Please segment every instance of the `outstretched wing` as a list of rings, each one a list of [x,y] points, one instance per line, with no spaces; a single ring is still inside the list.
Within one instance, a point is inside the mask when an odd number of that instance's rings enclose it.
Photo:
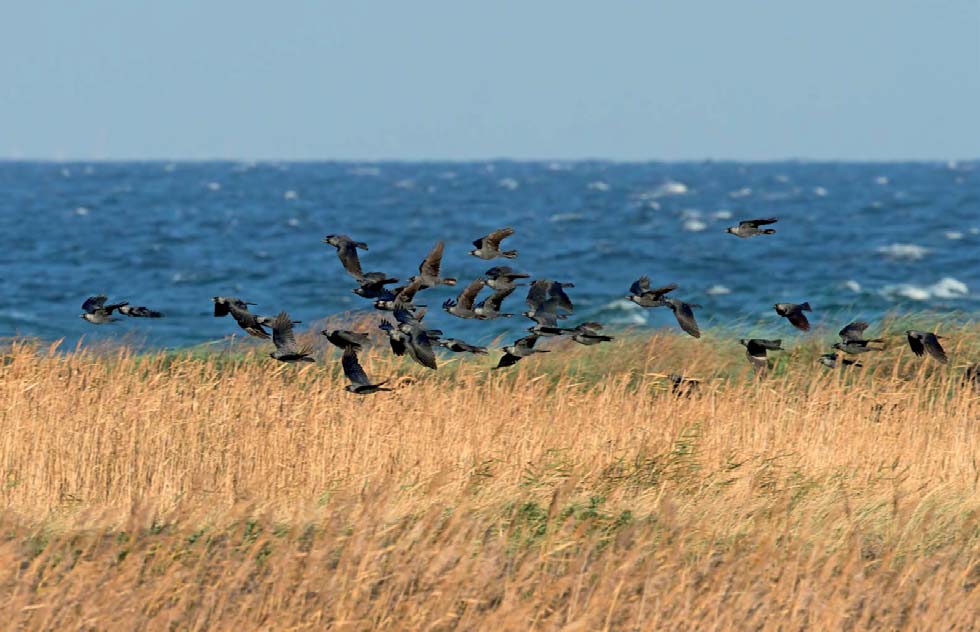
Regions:
[[[937,336],[933,333],[926,333],[924,336],[924,344],[926,351],[938,361],[943,364],[947,363],[948,359],[946,354],[939,341]]]
[[[857,341],[863,339],[863,334],[869,325],[867,322],[857,321],[849,324],[840,330],[838,335],[841,337],[843,342]]]
[[[508,296],[516,290],[516,285],[505,290],[498,291],[491,295],[485,302],[487,306],[491,307],[493,311],[500,312],[502,301]]]
[[[346,347],[342,356],[342,365],[345,375],[350,382],[356,385],[365,386],[371,384],[369,379],[359,362],[355,350],[351,347]]]
[[[458,304],[461,309],[472,310],[474,302],[481,289],[484,287],[484,280],[482,277],[474,280],[458,295]]]
[[[631,295],[637,296],[641,295],[650,289],[650,279],[646,276],[642,276],[631,284],[629,291]]]
[[[801,310],[797,309],[787,314],[787,318],[793,326],[803,331],[810,331],[810,325],[808,320]]]
[[[84,302],[82,306],[82,310],[91,314],[103,307],[108,297],[105,295],[99,295],[97,296],[89,297]]]
[[[766,218],[762,219],[758,219],[746,220],[740,222],[740,226],[746,226],[757,227],[762,225],[766,225],[775,223],[779,220],[776,218]]]
[[[338,256],[343,266],[348,273],[356,279],[362,278],[363,274],[355,243],[349,240],[343,240],[337,246]]]
[[[286,312],[282,311],[274,319],[272,325],[273,333],[272,338],[277,350],[284,352],[294,352],[296,348],[295,336],[293,332],[293,323],[289,316]]]
[[[907,338],[911,349],[916,356],[922,356],[925,350],[923,343],[918,337],[908,334]]]
[[[696,338],[700,338],[700,331],[693,312],[691,305],[679,300],[672,300],[668,303],[671,308],[681,329],[690,335]]]
[[[441,261],[443,255],[444,243],[440,240],[432,249],[427,256],[422,262],[419,267],[420,274],[438,277],[440,273]]]
[[[229,309],[230,313],[241,328],[254,337],[265,339],[269,339],[269,334],[265,331],[255,315],[245,309],[240,308],[234,304],[230,304]]]
[[[495,250],[498,249],[502,240],[507,237],[514,234],[515,230],[509,226],[495,231],[483,238],[483,245]],[[482,245],[478,245],[478,247],[482,247]]]

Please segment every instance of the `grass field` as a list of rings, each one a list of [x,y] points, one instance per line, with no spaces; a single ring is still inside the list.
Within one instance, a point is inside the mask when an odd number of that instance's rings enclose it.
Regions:
[[[831,371],[815,362],[830,338],[800,337],[763,381],[752,378],[740,346],[709,332],[701,342],[669,333],[622,336],[612,344],[587,349],[570,343],[506,371],[487,371],[491,358],[447,362],[435,374],[394,359],[380,346],[361,357],[371,378],[392,377],[398,390],[364,398],[345,393],[336,350],[324,350],[324,362],[302,367],[277,365],[260,350],[137,354],[126,349],[58,352],[29,341],[9,341],[0,366],[0,612],[4,629],[319,630],[480,630],[977,629],[980,612],[980,391],[961,383],[963,365],[980,359],[980,329],[973,327],[944,339],[952,361],[946,367],[913,356],[900,337],[862,369]],[[656,374],[673,372],[705,378],[698,394],[678,398]]]

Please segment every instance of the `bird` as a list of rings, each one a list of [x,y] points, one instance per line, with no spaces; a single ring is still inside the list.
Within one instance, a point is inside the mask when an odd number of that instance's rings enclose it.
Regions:
[[[419,275],[411,277],[410,282],[420,278],[422,285],[422,289],[433,287],[440,285],[455,286],[458,280],[454,278],[444,278],[440,276],[440,270],[444,247],[444,243],[439,240],[419,266]]]
[[[488,320],[503,317],[512,317],[513,314],[500,312],[502,301],[508,296],[516,290],[516,285],[512,285],[507,289],[495,291],[492,295],[484,299],[476,305],[473,311],[477,319],[484,320]]]
[[[529,274],[515,272],[510,266],[496,266],[489,269],[485,272],[486,279],[484,284],[495,290],[500,291],[506,290],[517,286],[515,280],[519,279],[530,278]]]
[[[127,304],[119,307],[118,312],[123,315],[130,317],[155,318],[160,318],[164,316],[160,311],[151,310],[144,306],[132,306]]]
[[[245,330],[249,335],[263,339],[267,339],[271,336],[263,327],[257,316],[248,311],[247,306],[255,303],[248,303],[237,298],[216,296],[211,299],[214,303],[214,316],[221,317],[230,314],[235,320],[241,329]]]
[[[443,309],[448,313],[459,318],[466,319],[476,318],[476,313],[474,310],[474,303],[477,296],[484,286],[484,278],[480,277],[473,281],[461,291],[456,299],[447,299],[443,304]]]
[[[354,347],[349,346],[344,349],[342,357],[342,365],[345,375],[350,382],[345,388],[346,391],[360,395],[365,395],[383,391],[389,391],[393,390],[382,386],[388,382],[388,379],[378,383],[372,383],[366,374],[359,362]]]
[[[681,329],[693,337],[700,338],[700,331],[693,312],[693,308],[700,308],[702,305],[694,304],[689,304],[678,299],[668,297],[664,300],[667,306],[672,310]]]
[[[573,305],[564,288],[570,288],[574,287],[574,283],[567,283],[559,282],[547,279],[538,279],[531,283],[526,299],[526,303],[531,309],[532,313],[545,306],[548,302],[553,300],[555,308],[560,308],[570,312],[574,311]]]
[[[611,341],[615,338],[611,336],[598,334],[598,330],[601,330],[603,326],[597,322],[585,322],[572,329],[572,340],[580,344],[588,346]]]
[[[281,311],[273,320],[271,326],[273,330],[272,339],[276,349],[268,355],[279,361],[288,363],[299,362],[312,362],[316,361],[310,356],[311,349],[307,347],[301,348],[297,346],[293,330],[293,322],[285,311]]]
[[[795,327],[803,331],[810,331],[810,325],[803,311],[813,311],[807,301],[801,304],[783,303],[774,304],[774,308],[778,315],[784,317]]]
[[[926,332],[915,330],[906,330],[906,334],[909,345],[914,354],[921,357],[926,352],[938,362],[945,365],[948,361],[947,356],[939,341],[941,337],[932,332]]]
[[[390,284],[397,283],[399,279],[389,277],[383,273],[365,273],[359,281],[359,287],[352,290],[352,292],[366,299],[394,299],[394,293],[383,286]]]
[[[385,331],[389,338],[389,343],[393,353],[397,356],[403,356],[406,351],[407,336],[400,331],[396,326],[386,320],[382,320],[377,327],[383,331]]]
[[[516,250],[501,251],[499,248],[502,240],[514,234],[514,229],[510,227],[506,227],[492,232],[487,235],[476,240],[472,243],[476,248],[470,251],[469,254],[487,260],[499,257],[503,257],[512,259],[517,257],[518,254]]]
[[[630,288],[630,294],[626,296],[626,299],[642,307],[648,308],[662,306],[668,306],[664,296],[678,287],[676,284],[671,284],[661,287],[653,289],[650,288],[650,280],[648,276],[643,276],[633,282]]]
[[[689,378],[677,373],[672,373],[668,375],[668,379],[671,383],[671,391],[674,395],[690,397],[700,389],[701,380],[693,378]]]
[[[777,231],[773,229],[760,229],[759,226],[772,224],[777,222],[778,218],[767,218],[765,219],[756,219],[740,221],[737,227],[730,227],[726,229],[727,233],[733,234],[741,238],[746,238],[764,234],[773,234]]]
[[[453,338],[449,338],[445,339],[440,339],[437,343],[437,345],[456,353],[467,353],[484,355],[488,353],[487,348],[469,344],[460,340]]]
[[[500,359],[497,366],[493,369],[498,369],[514,365],[520,360],[533,354],[549,352],[548,350],[538,349],[534,348],[539,336],[535,334],[531,334],[516,341],[511,345],[503,347],[504,354]]]
[[[353,290],[366,298],[373,298],[371,288],[376,288],[378,284],[383,285],[397,282],[397,279],[392,279],[382,272],[363,272],[357,251],[358,248],[368,250],[367,243],[355,241],[346,235],[328,235],[321,241],[335,247],[339,258],[345,270],[358,282],[361,287]],[[363,294],[357,291],[362,290]]]
[[[366,333],[355,332],[347,330],[324,330],[320,333],[326,337],[328,341],[339,348],[344,349],[350,348],[356,351],[361,351],[363,345],[368,343],[370,336]]]
[[[833,348],[843,351],[849,354],[858,354],[873,351],[881,351],[884,347],[879,347],[871,346],[872,343],[883,343],[884,339],[871,339],[867,340],[863,338],[864,331],[869,327],[869,323],[862,321],[855,321],[847,325],[838,332],[843,342],[833,344]]]
[[[407,354],[414,360],[423,366],[432,369],[437,369],[437,362],[432,345],[438,342],[443,332],[435,329],[428,329],[422,324],[423,313],[417,315],[407,310],[399,308],[394,310],[394,315],[399,324],[394,325],[384,320],[378,326],[388,334],[392,351],[399,356]]]
[[[129,305],[126,301],[105,305],[108,298],[106,295],[98,295],[87,298],[83,303],[81,309],[85,312],[79,317],[93,324],[105,324],[120,320],[111,316],[112,312]]]
[[[966,367],[966,369],[961,379],[961,383],[965,386],[971,386],[980,392],[980,363],[976,363]]]
[[[740,339],[739,342],[746,347],[746,355],[754,370],[758,373],[764,372],[768,369],[767,350],[781,350],[781,340],[753,339]]]
[[[843,357],[839,358],[837,352],[820,355],[819,362],[823,365],[832,369],[838,367],[838,360],[842,367],[852,366],[855,367],[863,367],[863,365],[858,361]]]
[[[393,311],[400,306],[401,308],[411,310],[421,306],[414,304],[414,298],[417,292],[422,289],[422,282],[419,278],[406,285],[395,289],[391,296],[386,296],[374,301],[374,307],[379,310],[386,311]]]

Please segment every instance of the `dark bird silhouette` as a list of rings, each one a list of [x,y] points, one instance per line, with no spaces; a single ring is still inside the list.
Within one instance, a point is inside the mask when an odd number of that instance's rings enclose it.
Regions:
[[[496,266],[489,269],[485,272],[486,279],[485,284],[489,287],[498,291],[502,291],[517,287],[516,280],[519,279],[530,278],[528,274],[514,272],[512,268],[508,266]]]
[[[248,311],[247,306],[252,304],[236,298],[215,296],[211,299],[214,303],[214,313],[216,317],[220,317],[230,314],[235,320],[241,329],[242,329],[252,336],[263,339],[267,339],[270,337],[257,316]]]
[[[504,299],[516,290],[516,286],[511,284],[510,288],[496,291],[490,296],[481,301],[473,310],[476,318],[483,320],[488,320],[503,317],[512,317],[514,314],[506,313],[501,313],[501,304]]]
[[[938,362],[945,365],[948,361],[947,356],[939,341],[941,337],[932,332],[925,332],[914,330],[907,330],[906,333],[909,345],[914,354],[921,357],[926,352]]]
[[[390,278],[383,272],[363,272],[357,251],[358,248],[368,250],[367,243],[355,241],[346,235],[328,235],[321,241],[335,247],[339,258],[344,268],[361,286],[353,291],[366,298],[375,298],[374,293],[380,291],[385,284],[394,283],[398,280]]]
[[[272,339],[276,349],[268,355],[273,358],[282,362],[312,362],[316,361],[310,356],[311,348],[298,348],[293,331],[293,322],[285,311],[281,311],[273,320],[271,326],[273,330]]]
[[[448,299],[443,304],[443,309],[450,314],[463,319],[471,319],[477,317],[474,308],[474,303],[477,296],[484,286],[483,277],[474,280],[458,295],[457,299]]]
[[[680,374],[672,373],[668,375],[668,379],[671,383],[671,392],[678,397],[690,397],[698,391],[700,387],[701,381],[694,378],[688,378]]]
[[[841,357],[836,353],[829,353],[821,355],[818,361],[825,366],[832,369],[837,367],[839,362],[842,367],[852,366],[855,367],[862,367],[863,365],[858,361],[847,358]]]
[[[350,382],[345,388],[346,391],[360,395],[365,395],[382,391],[391,391],[392,389],[383,387],[387,380],[377,383],[372,383],[359,363],[355,349],[349,346],[345,348],[342,357],[342,365],[345,375]]]
[[[438,241],[419,267],[419,275],[411,278],[410,282],[420,278],[422,288],[428,288],[440,285],[455,286],[458,280],[454,278],[442,278],[440,275],[441,262],[443,255],[444,245],[442,241]]]
[[[421,306],[414,304],[414,298],[417,292],[422,289],[422,281],[417,278],[405,286],[395,289],[392,297],[380,298],[374,302],[374,307],[379,310],[386,311],[394,311],[399,308],[410,310],[414,310]]]
[[[396,356],[403,356],[406,352],[407,340],[407,336],[400,331],[396,326],[386,320],[382,320],[377,326],[388,335],[391,349]]]
[[[518,254],[516,250],[501,251],[499,248],[502,240],[514,234],[514,229],[510,227],[506,227],[495,231],[474,241],[473,244],[476,248],[470,251],[469,254],[487,260],[499,257],[512,258],[516,258]]]
[[[782,350],[781,345],[781,340],[753,339],[741,339],[739,342],[746,347],[746,354],[749,361],[753,368],[757,372],[764,372],[768,369],[767,350]]]
[[[455,353],[487,354],[487,348],[469,344],[454,338],[449,338],[445,339],[440,339],[437,343],[438,346],[445,348]]]
[[[164,316],[160,311],[151,310],[144,306],[132,306],[127,304],[119,307],[118,312],[123,315],[130,317],[153,318],[160,318]]]
[[[558,307],[572,313],[574,308],[571,300],[563,288],[574,288],[574,283],[565,283],[544,279],[539,279],[531,283],[526,299],[526,303],[530,308],[532,319],[534,312],[542,309],[557,313]]]
[[[676,284],[671,284],[661,287],[652,289],[650,286],[650,279],[646,276],[642,276],[633,283],[630,288],[630,294],[626,296],[627,299],[643,307],[647,308],[663,306],[668,306],[664,296],[678,287]]]
[[[603,335],[598,333],[603,327],[599,322],[585,322],[572,329],[572,340],[580,344],[588,346],[594,345],[599,343],[612,341],[613,337],[607,335]]]
[[[363,345],[369,343],[369,335],[366,333],[362,333],[345,330],[324,330],[320,333],[325,336],[329,342],[341,349],[346,349],[350,348],[356,351],[361,351]]]
[[[211,299],[214,304],[214,317],[223,317],[229,314],[232,305],[242,310],[247,310],[249,305],[255,305],[255,303],[247,302],[239,298],[233,297],[224,297],[216,296]]]
[[[539,336],[535,334],[531,334],[516,341],[511,345],[503,347],[504,354],[500,359],[495,369],[498,369],[514,365],[519,361],[524,358],[537,353],[545,353],[549,350],[538,349],[534,348]]]
[[[864,332],[869,326],[868,322],[858,321],[848,324],[838,332],[843,342],[833,344],[833,348],[843,351],[849,354],[859,354],[874,351],[881,351],[883,347],[870,346],[874,343],[883,343],[884,339],[863,339]]]
[[[760,229],[759,226],[772,224],[777,222],[778,218],[768,218],[766,219],[756,219],[740,221],[737,227],[730,227],[726,229],[727,233],[733,234],[741,238],[746,238],[764,234],[766,235],[775,233],[775,229]]]
[[[774,304],[774,308],[778,315],[784,317],[795,327],[803,331],[810,331],[810,324],[803,311],[813,311],[807,301],[801,304],[783,303]]]
[[[404,309],[396,309],[393,314],[398,322],[397,326],[392,328],[389,323],[382,323],[379,327],[388,333],[392,348],[396,355],[402,355],[406,353],[414,360],[421,365],[431,369],[437,369],[437,364],[435,354],[432,346],[437,343],[443,332],[435,329],[427,329],[422,322],[425,313],[416,314]]]
[[[392,291],[385,288],[385,285],[399,282],[397,278],[390,278],[386,275],[382,273],[366,273],[359,281],[359,287],[351,290],[356,294],[366,299],[382,299],[393,300],[395,295]]]
[[[693,312],[693,308],[700,308],[701,306],[697,304],[689,304],[678,299],[668,297],[664,299],[668,307],[672,310],[681,329],[693,337],[700,338],[700,331]]]
[[[104,324],[119,320],[111,316],[113,311],[128,306],[128,302],[123,302],[105,305],[108,298],[106,295],[98,295],[86,299],[83,303],[82,308],[85,313],[81,314],[80,317],[93,324]]]

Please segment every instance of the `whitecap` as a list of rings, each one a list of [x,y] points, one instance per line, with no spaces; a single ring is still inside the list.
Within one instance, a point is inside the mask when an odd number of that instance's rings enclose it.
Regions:
[[[298,198],[298,193],[294,190],[286,190],[283,195],[284,199],[289,200],[294,200]]]
[[[521,184],[515,179],[507,177],[502,179],[498,181],[498,186],[505,189],[510,190],[516,190]]]
[[[714,296],[721,295],[727,295],[732,293],[731,289],[725,286],[718,284],[712,286],[706,290],[706,294]]]
[[[691,232],[699,232],[705,230],[707,226],[705,222],[697,219],[689,219],[684,222],[683,226],[684,230]]]
[[[875,178],[875,183],[879,185],[885,185],[889,184],[890,181],[888,177],[884,176],[879,176]]]
[[[746,197],[752,195],[752,189],[749,187],[744,187],[737,190],[729,192],[728,196],[734,199]]]
[[[615,325],[642,325],[647,323],[646,311],[644,309],[632,302],[624,299],[618,299],[603,306],[602,310],[608,310],[618,312],[607,319],[609,323]]]
[[[361,166],[357,167],[354,167],[348,170],[349,175],[362,176],[379,176],[381,173],[381,169],[377,167],[369,166]]]
[[[819,197],[824,197],[828,195],[828,191],[825,187],[818,186],[813,189],[813,193]]]
[[[971,235],[975,235],[980,234],[980,228],[976,227],[972,227],[968,230]]]
[[[844,286],[854,292],[861,292],[862,288],[861,284],[855,280],[849,280],[844,283]]]
[[[714,219],[723,220],[731,219],[733,215],[731,211],[727,210],[720,210],[715,212],[712,216]]]
[[[609,184],[603,181],[595,181],[589,183],[587,187],[591,190],[594,190],[602,192],[609,191],[611,187]]]
[[[210,182],[207,184],[207,188],[213,191],[217,191],[221,189],[221,184],[218,182]]]
[[[934,296],[940,298],[957,298],[966,296],[970,293],[966,284],[952,277],[945,277],[929,288]]]
[[[90,212],[88,208],[81,206],[77,207],[74,211],[75,215],[82,216],[87,216]]]
[[[880,293],[887,298],[892,299],[899,297],[920,301],[924,301],[932,298],[951,299],[962,298],[969,294],[968,286],[953,277],[945,277],[931,285],[924,286],[906,283],[887,285],[881,288]]]
[[[292,217],[287,220],[287,224],[291,227],[295,227],[299,226],[301,222],[298,218]]]
[[[395,182],[394,185],[395,187],[403,189],[413,189],[415,186],[415,180],[408,178],[402,179]]]
[[[963,238],[964,234],[959,231],[948,231],[944,233],[944,234],[947,239],[954,240],[958,240]]]
[[[688,193],[689,189],[684,183],[668,180],[662,184],[653,191],[647,194],[654,198],[659,197],[677,195],[683,195]]]
[[[587,218],[584,213],[568,212],[566,213],[557,213],[553,214],[549,217],[549,221],[556,223],[583,220]]]
[[[62,176],[66,178],[71,177],[71,170],[67,168],[62,168],[60,172]]]
[[[926,256],[929,252],[928,248],[914,244],[893,243],[886,246],[882,246],[877,249],[878,253],[894,259],[911,260],[919,260]]]

